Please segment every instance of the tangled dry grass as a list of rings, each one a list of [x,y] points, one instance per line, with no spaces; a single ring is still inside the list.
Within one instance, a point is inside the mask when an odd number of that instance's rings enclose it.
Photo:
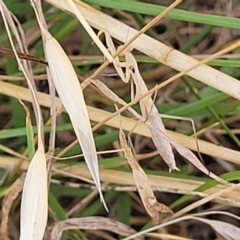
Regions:
[[[238,125],[240,92],[238,49],[240,45],[239,34],[240,22],[237,16],[238,2],[223,0],[218,3],[205,3],[176,0],[164,7],[156,3],[147,4],[136,1],[98,1],[48,0],[44,2],[31,0],[31,5],[22,1],[21,6],[31,10],[29,17],[17,11],[15,4],[0,2],[3,27],[0,50],[4,57],[0,62],[3,72],[0,76],[0,91],[2,95],[0,112],[2,119],[0,165],[2,169],[1,189],[2,203],[0,235],[4,239],[116,239],[120,237],[127,239],[237,239],[240,233],[239,224],[239,152]]]

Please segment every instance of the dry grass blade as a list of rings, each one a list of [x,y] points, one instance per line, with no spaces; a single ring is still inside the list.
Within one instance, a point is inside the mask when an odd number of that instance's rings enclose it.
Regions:
[[[74,0],[67,0],[67,2],[78,19],[84,27],[88,33],[97,45],[104,55],[109,61],[110,62],[114,62],[114,61],[113,57],[109,53],[103,44],[98,38],[91,27],[85,19],[81,13],[82,12],[78,9],[73,1]]]
[[[193,239],[182,237],[175,235],[170,234],[158,233],[147,233],[149,234],[145,234],[153,239],[162,239],[160,240],[164,239],[165,240],[165,239],[170,240],[193,240]]]
[[[70,217],[70,216],[74,217],[74,212],[75,214],[76,212],[75,217],[77,213],[81,212],[81,210],[82,210],[86,207],[87,207],[90,202],[95,198],[98,193],[97,189],[95,187],[95,190],[93,191],[88,195],[84,198],[82,199],[67,212],[67,216]]]
[[[123,236],[128,236],[132,234],[136,233],[136,231],[124,224],[115,220],[107,218],[101,217],[84,217],[82,218],[73,218],[62,221],[56,224],[53,228],[51,234],[51,240],[60,240],[61,238],[62,233],[64,230],[75,229],[98,230],[98,229],[107,230],[116,233]],[[143,238],[139,237],[138,237],[134,239],[136,239],[140,240]]]
[[[128,143],[127,142],[125,135],[121,129],[119,133],[120,144],[122,149],[123,149],[125,158],[127,159],[130,166],[132,170],[133,174],[134,181],[141,198],[144,206],[146,210],[151,217],[155,225],[160,223],[161,219],[160,220],[159,212],[165,212],[172,213],[171,209],[167,207],[167,206],[163,204],[158,202],[153,192],[149,183],[147,175],[145,173],[140,166],[136,160]]]
[[[239,239],[240,233],[240,228],[226,222],[215,220],[204,219],[202,218],[196,217],[191,218],[205,223],[209,225],[217,232],[222,236],[224,237],[224,239],[230,240],[234,240]]]
[[[200,192],[196,192],[195,189],[201,186],[205,182],[203,181],[186,180],[170,177],[156,176],[152,175],[148,175],[149,182],[152,187],[155,191],[161,191],[180,194],[190,194],[202,197],[210,196],[207,201],[213,201],[223,203],[230,206],[240,207],[240,197],[238,189],[232,189],[230,192],[228,187],[224,185],[218,185],[208,190],[204,193]],[[119,184],[124,186],[123,189],[130,191],[135,191],[135,183],[131,173],[105,169],[101,169],[101,181],[111,183]],[[91,176],[86,166],[75,166],[73,167],[69,167],[63,170],[57,170],[60,174],[64,172],[63,176],[71,176],[75,175],[80,179],[90,183],[92,183]],[[0,157],[0,165],[2,168],[6,168],[12,165],[18,164],[21,159],[13,157]],[[24,170],[28,169],[29,162],[25,159],[21,165],[21,169]],[[62,168],[62,165],[54,165],[54,169]],[[191,210],[185,210],[184,213],[190,211]],[[211,196],[208,194],[216,194]],[[223,197],[218,197],[223,194]],[[221,194],[218,193],[222,190]],[[231,186],[234,188],[236,186]],[[169,181],[171,184],[170,186]],[[206,199],[203,200],[206,201]]]
[[[220,196],[225,197],[227,193],[230,193],[234,191],[239,192],[239,184],[237,185],[235,184],[230,187],[226,187],[226,188],[215,192],[189,205],[175,213],[169,218],[176,218],[191,211],[196,208],[199,207],[208,202],[218,198]]]
[[[200,216],[201,217],[204,217],[209,215],[218,214],[229,216],[231,217],[239,220],[239,217],[233,214],[221,211],[210,211],[208,212],[197,214],[184,216],[176,219],[171,220],[165,223],[163,223],[157,226],[155,226],[139,232],[123,239],[124,240],[126,240],[135,239],[136,237],[144,235],[150,232],[155,231],[164,227],[166,227],[179,222],[189,220],[196,218],[198,221]],[[235,228],[231,228],[232,224],[229,228],[235,232],[236,229]],[[231,240],[235,240],[239,238],[225,238]],[[230,236],[234,236],[234,233],[233,234]],[[200,218],[201,221],[203,219],[201,218]],[[227,225],[223,226],[226,227],[226,226]],[[223,231],[224,232],[225,228]]]
[[[85,160],[88,166],[100,195],[101,200],[107,210],[107,208],[101,190],[99,176],[98,161],[93,135],[91,130],[90,121],[88,114],[87,109],[81,87],[79,83],[78,79],[71,63],[66,54],[60,45],[42,25],[39,20],[39,25],[41,29],[42,33],[46,39],[46,57],[48,62],[48,66],[55,86],[59,96],[66,110],[69,115],[75,131],[77,137],[80,144],[85,157]],[[37,10],[35,15],[38,17]]]
[[[198,143],[200,152],[214,157],[220,158],[225,160],[236,164],[240,164],[240,152],[235,150],[213,144],[202,140],[198,140]],[[98,122],[102,122],[107,119],[110,119],[104,123],[107,125],[115,128],[119,128],[119,116],[103,110],[87,106],[89,116],[92,121]],[[17,92],[19,98],[26,101],[31,102],[32,100],[31,96],[29,96],[27,89],[16,85],[5,82],[0,81],[0,93],[10,96],[15,97]],[[147,137],[151,137],[148,127],[143,123],[126,117],[120,116],[123,130],[130,131],[143,136]],[[167,134],[170,140],[175,142],[192,150],[198,151],[196,144],[196,139],[192,137],[186,136],[182,134],[167,130]],[[51,97],[47,94],[38,92],[37,94],[40,104],[45,107],[50,107],[50,103]],[[56,109],[62,109],[62,104],[59,98],[55,97],[56,105]]]
[[[182,190],[187,194],[194,190],[205,183],[202,180],[201,182],[192,180],[187,180],[176,178],[167,177],[150,175],[148,173],[148,177],[150,185],[159,190],[163,190],[168,191],[166,189],[167,185],[170,188],[177,189],[177,193],[181,193]],[[216,194],[208,196],[202,201],[214,201],[212,200],[218,201],[217,197],[222,194],[216,193],[219,191],[223,191],[223,196],[233,200],[227,204],[238,207],[240,206],[240,197],[238,189],[232,189],[229,193],[229,187],[225,185],[218,185],[213,188],[206,190],[205,193],[210,194]],[[125,185],[135,185],[135,183],[131,173],[124,172],[120,171],[105,169],[101,169],[101,181]],[[64,170],[69,173],[79,175],[86,178],[90,178],[90,174],[87,171],[86,167],[77,168],[75,167],[68,167]],[[234,184],[232,187],[233,188],[237,187]],[[195,194],[193,191],[191,194]],[[205,197],[206,195],[202,196]],[[177,213],[173,214],[176,215]],[[192,209],[188,210],[189,211]]]
[[[76,75],[71,64],[69,60],[61,48],[57,41],[50,36],[48,36],[46,44],[46,53],[48,61],[51,74],[56,88],[62,102],[71,119],[74,129],[81,146],[83,152],[85,157],[86,162],[92,174],[93,179],[99,191],[102,201],[105,205],[102,193],[101,195],[98,167],[98,161],[93,137],[87,110],[82,91]],[[60,61],[55,61],[58,59]]]

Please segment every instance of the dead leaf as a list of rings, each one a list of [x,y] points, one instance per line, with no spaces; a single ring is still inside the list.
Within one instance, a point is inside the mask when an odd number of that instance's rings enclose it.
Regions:
[[[51,234],[51,240],[60,240],[62,235],[63,230],[78,229],[96,230],[100,229],[110,231],[118,234],[124,236],[128,236],[133,234],[137,232],[136,231],[124,224],[115,220],[109,218],[101,217],[85,217],[81,218],[73,218],[62,221],[56,224],[53,228]],[[134,238],[138,240],[144,239],[141,237]]]
[[[195,155],[195,154],[188,149],[181,145],[177,143],[173,142],[172,143],[172,144],[179,154],[184,157],[184,158],[190,162],[197,168],[208,176],[212,178],[225,185],[233,186],[232,185],[232,184],[219,177],[213,173],[209,171]]]
[[[133,174],[134,181],[141,198],[141,199],[146,210],[151,217],[155,225],[160,223],[159,212],[163,212],[172,213],[171,209],[165,205],[161,203],[158,202],[153,192],[147,176],[136,160],[129,145],[126,140],[125,135],[122,130],[120,130],[119,135],[120,143],[121,147],[124,151],[124,155],[128,162],[132,170]]]
[[[217,232],[225,238],[223,239],[230,240],[235,240],[239,239],[240,235],[240,228],[233,225],[229,223],[216,220],[211,220],[197,217],[193,217],[193,219],[203,222],[209,225]]]

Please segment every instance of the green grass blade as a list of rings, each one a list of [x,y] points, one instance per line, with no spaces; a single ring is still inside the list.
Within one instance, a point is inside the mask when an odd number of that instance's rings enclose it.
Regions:
[[[214,26],[231,28],[236,29],[240,29],[240,19],[229,17],[197,13],[178,9],[174,9],[166,15],[166,17],[177,20],[185,21],[189,22],[200,23]],[[159,5],[150,4],[129,0],[114,1],[116,0],[85,0],[83,1],[91,5],[96,5],[109,8],[122,10],[132,12],[151,15],[156,16],[167,8]]]

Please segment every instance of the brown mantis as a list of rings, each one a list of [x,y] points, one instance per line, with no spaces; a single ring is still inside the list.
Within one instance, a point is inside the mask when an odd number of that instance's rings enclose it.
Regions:
[[[151,96],[147,96],[139,101],[140,106],[142,115],[139,114],[131,108],[127,108],[138,120],[144,122],[148,127],[151,133],[152,139],[159,153],[165,162],[169,167],[170,171],[173,170],[178,170],[173,153],[173,148],[181,155],[188,160],[200,170],[211,177],[224,184],[230,184],[225,181],[217,176],[213,173],[208,171],[202,163],[190,150],[171,140],[168,137],[160,116],[156,107],[155,106]],[[131,79],[135,88],[135,96],[132,90],[132,99],[138,98],[142,95],[146,94],[148,90],[138,68],[137,62],[131,52],[132,50],[130,45],[127,49],[122,52],[122,54],[125,58],[125,62],[120,62],[119,57],[115,57],[115,61],[113,64],[118,74],[123,82],[128,83]],[[102,83],[98,80],[94,79],[91,79],[91,82],[99,88],[103,93],[114,101],[119,103],[122,105],[127,104],[122,100]],[[117,51],[114,45],[110,35],[106,32],[104,32],[106,38],[106,42],[109,50],[112,55]],[[102,33],[101,31],[99,35]]]

